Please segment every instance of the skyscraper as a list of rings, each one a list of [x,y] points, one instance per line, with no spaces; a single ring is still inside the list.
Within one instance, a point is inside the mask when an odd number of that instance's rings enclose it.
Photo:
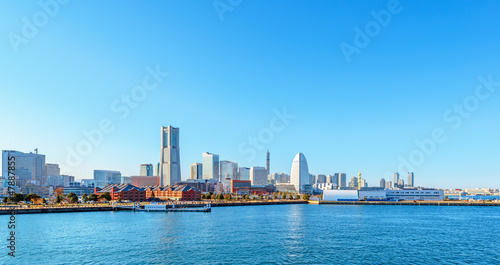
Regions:
[[[250,170],[250,175],[251,185],[267,185],[268,183],[268,178],[267,169],[263,167],[251,167]]]
[[[225,180],[228,178],[231,180],[238,180],[238,164],[234,162],[230,161],[220,161],[220,167],[221,179]]]
[[[310,186],[309,179],[309,174],[307,161],[305,157],[302,153],[298,153],[295,157],[292,164],[291,173],[291,185],[292,183],[294,185],[297,192],[300,193],[306,192],[305,191],[309,188],[305,186]]]
[[[326,176],[322,174],[318,174],[316,180],[317,183],[327,183],[326,180]]]
[[[338,177],[339,177],[338,183],[339,187],[346,187],[346,174],[344,173],[339,173]]]
[[[328,180],[325,175],[321,174],[318,174],[317,179],[319,184],[320,183],[331,183],[329,182],[328,181]]]
[[[250,168],[244,167],[240,167],[239,170],[239,180],[250,180]]]
[[[408,172],[408,176],[407,183],[408,187],[414,187],[414,173],[412,172]]]
[[[337,184],[337,186],[340,186],[339,181],[339,173],[334,173],[332,177],[331,175],[331,179],[332,179],[331,183]]]
[[[213,154],[206,152],[207,153],[203,153],[202,157],[203,167],[202,166],[203,174],[203,179],[213,179],[219,181],[220,181],[220,169],[219,156],[215,154]]]
[[[393,174],[393,183],[395,187],[398,183],[399,179],[399,172],[398,174],[397,172]]]
[[[311,185],[316,184],[316,175],[312,174],[309,174],[309,182]]]
[[[179,138],[179,128],[175,128],[171,126],[166,127],[161,127],[161,142],[162,146],[160,162],[160,177],[161,185],[173,185],[181,181],[180,155]]]
[[[15,168],[14,173],[16,176],[16,185],[20,187],[27,183],[31,182],[35,182],[39,185],[46,185],[47,181],[46,178],[46,174],[45,155],[34,153],[25,153],[17,151],[9,150],[2,150],[2,175],[6,180],[9,175],[8,167],[9,157],[15,157]]]
[[[384,178],[383,177],[380,181],[380,187],[385,189],[386,187],[386,182]]]
[[[203,177],[203,173],[202,171],[203,167],[201,163],[194,163],[192,164],[191,165],[191,179],[202,179]]]

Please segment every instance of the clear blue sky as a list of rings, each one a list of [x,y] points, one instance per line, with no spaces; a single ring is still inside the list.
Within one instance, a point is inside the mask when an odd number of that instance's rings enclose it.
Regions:
[[[265,166],[265,149],[271,149],[271,171],[289,173],[295,153],[303,152],[308,160],[310,172],[316,174],[347,173],[348,179],[361,171],[370,185],[377,185],[381,177],[398,169],[400,156],[408,158],[417,147],[414,141],[432,137],[433,130],[440,127],[447,137],[414,167],[416,185],[447,188],[500,187],[498,164],[500,143],[498,139],[500,106],[500,91],[490,93],[483,87],[481,101],[474,95],[481,76],[500,82],[500,17],[500,3],[493,1],[400,1],[399,13],[392,15],[388,24],[370,37],[370,43],[351,55],[349,64],[341,48],[341,43],[355,46],[356,26],[364,32],[367,25],[374,25],[372,11],[388,10],[388,1],[245,1],[219,16],[212,1],[74,1],[48,9],[54,16],[48,16],[37,1],[0,1],[0,148],[27,152],[35,148],[47,156],[47,162],[63,164],[62,172],[81,178],[92,178],[93,169],[119,170],[124,175],[138,175],[140,163],[157,163],[160,156],[160,125],[180,126],[181,156],[183,180],[189,178],[191,162],[200,162],[203,151],[219,154],[221,159],[236,161],[242,166]],[[123,119],[110,106],[138,85],[148,73],[146,66],[157,67],[170,74]],[[251,159],[237,148],[248,138],[267,128],[275,116],[274,110],[285,109],[296,116],[285,128],[274,133],[273,139]],[[81,131],[97,128],[102,119],[110,119],[115,128],[75,167],[67,166],[68,147],[74,148],[85,138]],[[457,121],[458,113],[446,111],[465,101],[469,104],[468,118]],[[29,32],[23,18],[33,21],[33,15],[38,24],[36,34]],[[27,37],[20,43],[24,28]]]

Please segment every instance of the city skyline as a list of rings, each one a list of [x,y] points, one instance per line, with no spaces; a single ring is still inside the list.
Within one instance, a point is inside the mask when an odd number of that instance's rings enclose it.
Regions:
[[[495,26],[500,7],[494,4],[476,5],[467,2],[426,4],[419,1],[400,1],[387,26],[380,26],[380,33],[367,37],[359,32],[380,19],[378,14],[388,9],[388,2],[322,2],[294,1],[286,5],[255,1],[241,4],[222,21],[211,3],[167,2],[152,6],[129,2],[114,19],[109,19],[117,7],[112,3],[85,6],[72,2],[61,6],[49,23],[15,50],[7,37],[10,33],[23,35],[23,17],[32,18],[35,13],[44,10],[37,2],[1,1],[0,8],[9,11],[0,17],[0,28],[4,41],[0,43],[2,59],[0,64],[2,96],[0,123],[5,130],[0,131],[0,149],[27,152],[37,148],[47,156],[47,163],[58,163],[62,173],[90,179],[94,169],[120,170],[126,176],[138,175],[138,164],[158,162],[158,125],[172,124],[184,131],[179,143],[183,148],[180,155],[182,179],[189,179],[190,163],[201,162],[201,153],[209,151],[220,155],[220,159],[234,161],[243,167],[266,166],[266,150],[272,150],[272,172],[289,173],[292,156],[300,151],[307,156],[310,171],[316,174],[348,173],[347,180],[361,170],[372,186],[382,178],[391,181],[393,172],[416,172],[418,185],[430,187],[500,187],[500,180],[495,165],[499,158],[496,134],[500,127],[495,121],[500,111],[497,92],[500,75],[499,35]],[[368,44],[350,55],[348,62],[342,47],[355,45],[355,38]],[[400,165],[412,160],[415,168],[399,170]],[[139,21],[129,20],[141,13]],[[94,14],[92,21],[88,21],[88,13]],[[78,146],[86,151],[77,153]]]

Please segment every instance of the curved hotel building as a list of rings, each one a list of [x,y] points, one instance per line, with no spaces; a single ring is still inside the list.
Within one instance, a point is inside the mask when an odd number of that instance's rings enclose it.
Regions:
[[[290,181],[295,187],[296,192],[301,193],[307,193],[311,192],[311,183],[309,183],[309,174],[307,161],[305,157],[302,153],[298,153],[295,157],[293,161],[291,170]]]

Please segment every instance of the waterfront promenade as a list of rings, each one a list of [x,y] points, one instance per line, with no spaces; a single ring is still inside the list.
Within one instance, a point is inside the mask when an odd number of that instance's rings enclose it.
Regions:
[[[78,212],[105,211],[109,211],[132,210],[132,203],[117,203],[113,204],[107,203],[97,203],[95,204],[74,204],[52,205],[23,205],[1,206],[0,209],[0,215],[5,215],[14,213],[19,214],[53,213]],[[248,206],[269,205],[292,204],[307,204],[308,202],[304,200],[277,200],[255,201],[241,201],[205,200],[203,201],[169,202],[163,203],[161,202],[171,208],[174,203],[176,208],[183,208],[202,207],[210,203],[212,207]],[[139,204],[143,205],[147,205],[151,203],[147,202]]]

